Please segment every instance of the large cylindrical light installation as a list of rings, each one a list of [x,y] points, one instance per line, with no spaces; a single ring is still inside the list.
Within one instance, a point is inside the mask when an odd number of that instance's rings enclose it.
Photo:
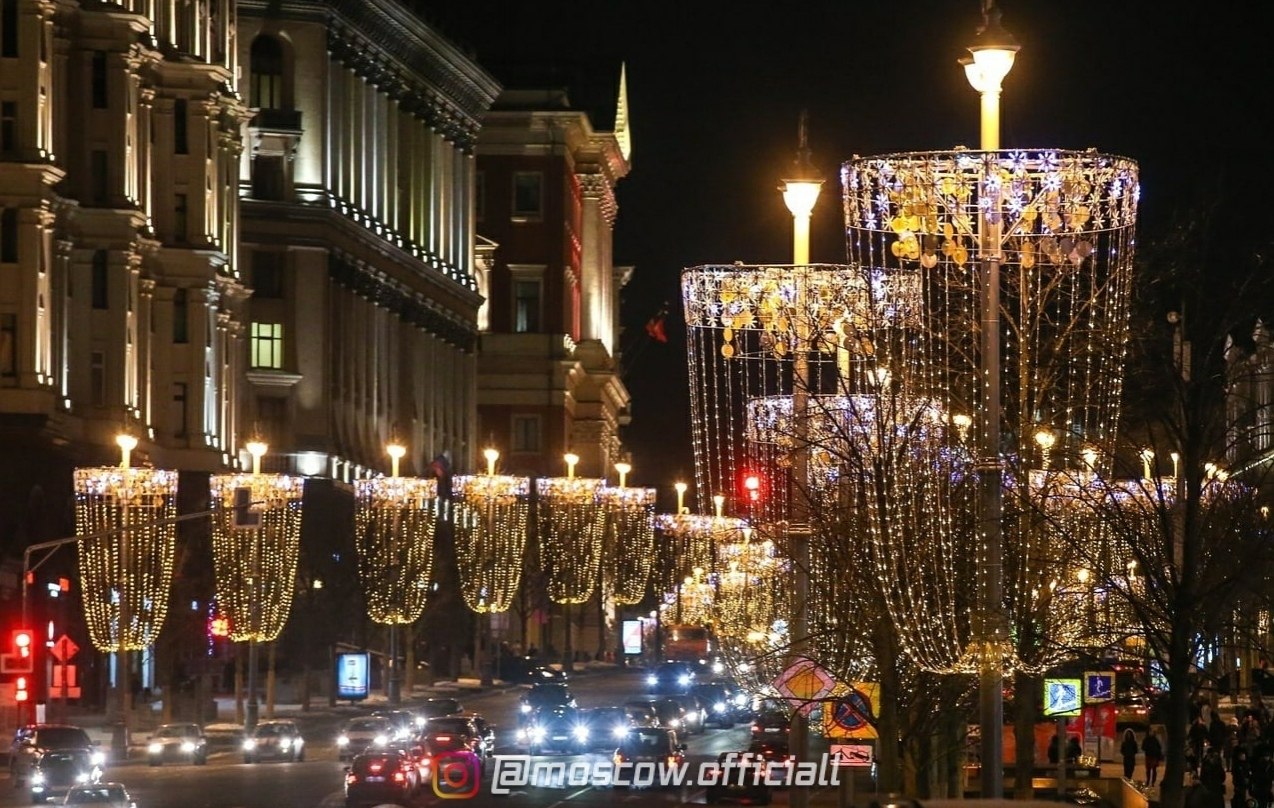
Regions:
[[[84,612],[90,639],[99,651],[116,654],[115,685],[119,724],[112,746],[119,755],[126,752],[131,712],[131,676],[127,653],[151,647],[163,624],[168,604],[174,566],[177,472],[145,468],[131,468],[130,459],[138,440],[129,434],[116,438],[123,457],[119,466],[78,468],[74,470],[75,510],[77,535],[96,537],[77,543]]]
[[[616,605],[633,605],[644,599],[652,568],[653,557],[655,489],[629,487],[625,485],[628,468],[626,464],[616,464],[620,474],[620,485],[603,487],[600,492],[606,519],[603,572],[606,586]]]
[[[495,464],[500,455],[494,449],[485,452],[488,464],[487,473],[482,475],[458,475],[452,478],[452,493],[454,504],[455,541],[462,594],[467,607],[477,613],[500,613],[509,610],[520,584],[526,550],[530,483],[529,478],[496,474]]]
[[[257,643],[275,641],[287,622],[293,598],[299,554],[304,478],[280,474],[260,473],[260,462],[269,447],[255,440],[247,448],[253,459],[253,473],[213,475],[210,480],[210,495],[213,512],[213,552],[217,605],[230,620],[230,640],[249,643],[249,689],[246,721],[254,727],[257,719],[256,662]]]
[[[537,506],[537,523],[541,559],[547,579],[549,597],[555,603],[563,605],[566,618],[564,649],[564,666],[569,670],[573,665],[573,645],[570,606],[584,603],[590,599],[598,586],[606,513],[598,496],[606,481],[598,478],[575,477],[575,467],[579,456],[569,453],[565,457],[568,469],[567,477],[536,478]]]
[[[438,513],[437,480],[398,476],[399,463],[406,448],[393,442],[386,449],[392,460],[391,476],[355,481],[356,543],[360,576],[370,620],[390,626],[388,696],[392,704],[400,703],[397,626],[415,622],[423,612],[429,591],[434,539]]]

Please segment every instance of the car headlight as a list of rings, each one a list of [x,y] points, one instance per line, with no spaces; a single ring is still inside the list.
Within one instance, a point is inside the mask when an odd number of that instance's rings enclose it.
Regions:
[[[91,763],[96,766],[104,765],[106,761],[106,756],[104,752],[96,751],[91,754],[90,759]]]
[[[628,727],[621,725],[616,725],[612,730],[612,736],[617,739],[622,739],[626,737],[628,733]]]
[[[715,661],[712,666],[713,673],[720,674],[724,672],[725,667],[723,663],[719,661]]]
[[[256,740],[252,738],[248,738],[243,741],[243,749],[249,751],[256,749],[257,744]]]
[[[747,703],[747,699],[746,695],[742,693],[739,693],[734,695],[733,701],[736,707],[744,707]]]
[[[158,754],[162,753],[163,749],[163,744],[157,742],[153,742],[148,745],[148,752],[151,754]]]
[[[523,703],[520,706],[520,711],[525,714],[530,713],[532,710],[531,704]]]
[[[279,742],[279,747],[284,750],[290,749],[292,743],[291,739],[287,738],[282,738]]]
[[[669,727],[676,728],[680,727],[681,723],[680,719],[673,718],[669,722]]]
[[[33,785],[39,785],[44,783],[45,777],[42,772],[36,772],[33,773],[31,777],[31,781]]]
[[[426,723],[426,719],[422,717],[418,716],[415,719],[415,724],[417,728],[423,728]]]
[[[383,734],[381,734],[374,737],[373,744],[379,747],[383,747],[387,745],[389,740],[387,736]]]
[[[532,741],[537,742],[543,741],[547,735],[546,730],[542,727],[537,726],[530,728],[529,735]]]
[[[713,706],[714,712],[721,713],[725,712],[727,706],[725,702],[716,702]]]
[[[182,752],[187,753],[192,753],[195,751],[196,747],[195,743],[190,741],[186,741],[182,743],[180,748]]]
[[[658,684],[658,678],[655,674],[651,674],[646,677],[646,681],[648,685],[654,685]]]
[[[587,726],[579,725],[572,728],[572,736],[579,742],[587,742],[589,738],[589,730]]]
[[[686,686],[690,684],[692,678],[690,674],[681,674],[678,679],[678,683],[682,686]]]
[[[339,735],[336,741],[337,745],[341,747],[349,746],[350,741],[347,735]]]

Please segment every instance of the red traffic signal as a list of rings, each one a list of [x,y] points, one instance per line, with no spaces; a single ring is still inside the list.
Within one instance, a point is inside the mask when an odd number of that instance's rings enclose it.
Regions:
[[[743,502],[753,505],[759,504],[765,495],[765,479],[759,474],[752,471],[744,471],[740,478],[740,484],[741,490],[740,495]]]
[[[26,676],[18,676],[15,681],[15,702],[25,702],[29,700],[28,681]]]
[[[12,640],[13,654],[23,657],[30,657],[33,641],[33,636],[31,631],[26,629],[13,630]]]
[[[34,633],[28,629],[18,629],[11,632],[10,644],[6,652],[0,655],[0,673],[15,673],[19,674],[30,673],[34,672]]]

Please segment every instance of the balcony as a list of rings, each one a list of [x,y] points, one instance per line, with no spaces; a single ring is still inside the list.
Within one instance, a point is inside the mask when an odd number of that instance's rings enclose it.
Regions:
[[[302,135],[301,114],[300,110],[268,109],[259,109],[250,122],[250,127],[260,134],[292,135],[297,136]]]

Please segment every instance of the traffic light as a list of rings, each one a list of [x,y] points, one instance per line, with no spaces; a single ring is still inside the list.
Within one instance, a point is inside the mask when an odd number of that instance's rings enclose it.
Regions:
[[[15,701],[20,703],[29,701],[28,680],[26,676],[18,676],[15,681]]]
[[[765,480],[760,474],[753,471],[745,470],[740,476],[740,497],[743,502],[749,505],[756,505],[760,504],[765,494]]]
[[[0,656],[0,673],[7,673],[28,674],[34,672],[34,633],[28,629],[16,629],[11,632],[11,639],[8,652]]]

